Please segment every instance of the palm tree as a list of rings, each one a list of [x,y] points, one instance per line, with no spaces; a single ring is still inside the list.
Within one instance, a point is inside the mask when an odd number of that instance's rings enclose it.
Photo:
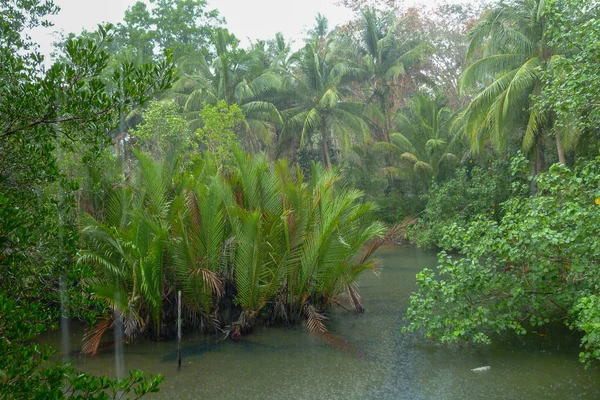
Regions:
[[[220,300],[225,294],[224,278],[227,271],[227,260],[230,248],[224,243],[231,243],[231,231],[227,222],[223,198],[223,185],[219,178],[216,164],[208,157],[183,184],[182,196],[175,200],[183,203],[174,219],[170,235],[170,250],[176,285],[183,288],[186,305],[203,317],[208,326],[218,327],[215,315]]]
[[[502,148],[510,136],[520,127],[524,126],[522,137],[522,148],[524,152],[535,156],[535,170],[538,174],[543,168],[543,139],[553,125],[551,114],[536,107],[537,96],[541,93],[543,83],[540,76],[552,61],[557,50],[549,46],[546,36],[545,0],[515,0],[505,3],[501,3],[487,13],[471,32],[468,53],[468,57],[478,56],[478,60],[472,63],[463,73],[460,79],[460,88],[463,93],[475,88],[475,96],[468,105],[465,128],[474,153],[479,152],[485,140],[490,137],[496,148]],[[556,144],[560,162],[565,163],[563,146],[572,147],[576,136],[563,135],[562,141],[557,134]]]
[[[346,86],[358,73],[358,69],[354,68],[343,62],[335,62],[329,52],[329,42],[323,44],[316,38],[294,55],[299,70],[294,74],[288,75],[284,78],[282,89],[292,96],[294,106],[282,112],[286,125],[282,134],[282,141],[295,141],[299,132],[299,145],[302,149],[307,141],[309,146],[313,146],[313,135],[316,134],[320,149],[323,163],[329,168],[331,167],[330,146],[335,139],[343,151],[348,150],[355,136],[364,141],[368,134],[368,130],[365,123],[360,116],[362,109],[362,104],[344,101],[344,96],[349,93]]]
[[[319,12],[315,18],[315,23],[314,27],[307,32],[309,36],[307,40],[308,41],[316,40],[317,46],[320,52],[324,52],[328,44],[329,25],[328,20],[325,16],[320,13]]]
[[[384,170],[394,176],[404,176],[412,179],[425,180],[439,177],[447,169],[457,166],[460,160],[461,143],[457,140],[457,136],[452,134],[451,128],[454,115],[439,99],[433,98],[426,94],[417,94],[412,99],[407,113],[397,115],[393,122],[397,132],[390,134],[391,143],[380,142],[375,145],[376,148],[394,153],[399,166],[386,167]]]
[[[373,210],[374,204],[358,201],[365,193],[355,189],[348,188],[339,182],[339,176],[330,170],[324,171],[320,165],[313,164],[312,174],[304,207],[297,206],[307,216],[307,223],[293,225],[302,228],[304,240],[301,244],[300,257],[300,266],[293,277],[287,277],[291,295],[296,294],[291,300],[293,305],[299,298],[301,309],[306,313],[307,300],[316,310],[323,310],[330,306],[336,297],[342,293],[348,292],[356,309],[362,310],[354,285],[359,274],[366,270],[373,270],[376,265],[366,253],[364,257],[354,259],[360,248],[369,240],[383,234],[384,226],[378,222],[366,224],[361,223],[361,217]]]
[[[174,169],[165,163],[155,161],[148,155],[137,153],[139,171],[134,188],[119,188],[114,190],[109,200],[105,219],[101,221],[84,214],[82,234],[88,245],[86,249],[81,251],[78,262],[90,264],[95,267],[96,277],[90,280],[89,285],[93,295],[106,301],[111,310],[109,317],[103,319],[86,334],[84,352],[94,354],[103,334],[117,319],[123,323],[126,337],[131,338],[146,328],[145,320],[149,319],[155,336],[160,336],[162,307],[164,294],[163,281],[165,277],[165,261],[171,216],[179,203],[170,201],[169,184]]]
[[[282,33],[277,32],[274,39],[268,42],[268,52],[270,60],[270,68],[275,70],[279,70],[288,73],[290,72],[291,62],[290,57],[292,54],[291,43],[287,42],[286,41]]]
[[[279,110],[270,102],[265,100],[271,90],[278,86],[279,81],[275,75],[265,73],[265,61],[264,46],[256,45],[249,52],[238,48],[239,40],[225,29],[217,28],[211,38],[216,54],[210,65],[202,54],[196,54],[181,61],[181,77],[175,84],[170,95],[181,105],[185,114],[193,120],[192,126],[198,127],[202,124],[198,117],[204,103],[215,104],[222,99],[229,105],[238,104],[246,117],[244,122],[245,126],[246,140],[254,150],[260,150],[272,142],[274,128],[283,124]]]
[[[414,38],[403,41],[397,35],[392,15],[378,15],[377,11],[371,8],[362,10],[360,36],[357,43],[359,52],[362,56],[359,61],[359,65],[362,71],[361,81],[368,83],[363,87],[366,91],[363,95],[368,106],[366,112],[369,121],[377,133],[377,140],[389,143],[392,130],[393,118],[403,105],[404,98],[407,94],[403,88],[408,85],[399,85],[401,80],[415,81],[424,77],[419,71],[419,66],[431,51],[431,47],[428,43]]]
[[[327,309],[338,295],[346,291],[350,293],[356,307],[361,309],[354,283],[360,272],[375,268],[375,263],[369,260],[371,252],[356,260],[355,256],[366,241],[383,234],[384,226],[380,223],[362,223],[362,217],[373,210],[373,204],[358,201],[364,193],[344,187],[339,183],[339,176],[329,169],[325,171],[320,165],[314,165],[310,181],[305,183],[302,176],[292,172],[287,161],[281,160],[273,166],[263,157],[252,157],[237,153],[236,173],[228,178],[229,194],[225,195],[229,218],[235,240],[233,271],[234,282],[237,289],[236,302],[243,308],[240,316],[230,329],[236,335],[249,328],[269,301],[274,303],[274,317],[293,322],[305,316],[310,330],[323,330],[321,312]]]
[[[240,316],[232,325],[231,330],[234,337],[242,331],[250,328],[269,299],[273,297],[279,285],[280,270],[285,253],[283,249],[284,237],[282,232],[281,209],[281,196],[273,169],[264,156],[252,156],[237,152],[235,168],[226,180],[227,193],[224,198],[229,222],[232,230],[232,236],[235,237],[232,270],[227,276],[232,279],[237,291],[235,301],[242,309]]]

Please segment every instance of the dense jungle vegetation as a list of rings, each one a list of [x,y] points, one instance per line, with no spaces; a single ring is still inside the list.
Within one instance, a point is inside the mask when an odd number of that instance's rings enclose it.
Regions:
[[[201,0],[157,0],[137,3],[127,10],[122,21],[58,40],[53,62],[45,61],[28,35],[30,28],[50,25],[45,18],[60,11],[51,0],[11,0],[0,4],[0,392],[3,398],[107,398],[156,392],[161,379],[132,370],[128,379],[115,380],[83,374],[52,357],[54,350],[31,341],[41,332],[68,318],[84,321],[88,327],[81,351],[94,355],[105,332],[119,325],[128,343],[143,334],[159,340],[175,337],[177,291],[183,292],[183,330],[201,330],[236,339],[251,332],[255,324],[305,324],[309,331],[326,332],[328,310],[337,305],[359,313],[363,310],[354,280],[363,272],[377,268],[372,253],[385,242],[402,240],[441,250],[437,269],[419,272],[404,328],[444,342],[473,341],[486,343],[505,330],[521,335],[538,326],[562,322],[581,335],[581,361],[589,364],[600,358],[600,107],[600,3],[588,0],[509,0],[481,5],[469,2],[438,5],[432,8],[404,8],[392,1],[343,1],[356,12],[354,21],[332,28],[320,13],[301,44],[280,35],[242,47],[218,13]]]

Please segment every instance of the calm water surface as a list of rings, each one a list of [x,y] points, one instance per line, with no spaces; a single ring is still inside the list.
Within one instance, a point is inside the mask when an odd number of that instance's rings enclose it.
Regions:
[[[409,247],[387,247],[377,253],[382,266],[379,276],[368,274],[361,277],[359,289],[366,311],[358,316],[338,309],[330,315],[329,328],[334,334],[336,346],[302,328],[263,328],[238,342],[220,341],[204,336],[185,336],[183,342],[183,364],[181,372],[177,372],[176,342],[139,341],[123,350],[126,369],[138,368],[150,373],[160,373],[166,376],[159,394],[149,398],[192,399],[550,399],[600,398],[600,371],[596,368],[586,370],[577,361],[577,340],[567,329],[556,332],[541,331],[524,338],[497,341],[491,346],[439,346],[416,335],[400,334],[410,293],[415,289],[415,274],[425,267],[433,267],[437,261],[436,254]],[[108,351],[93,358],[79,357],[73,360],[77,367],[93,373],[115,375],[114,353]],[[73,332],[72,349],[79,347],[80,333]],[[470,369],[490,365],[490,371],[477,373]]]

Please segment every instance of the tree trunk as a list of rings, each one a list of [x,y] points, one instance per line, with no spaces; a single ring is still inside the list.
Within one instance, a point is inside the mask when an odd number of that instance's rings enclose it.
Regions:
[[[383,130],[382,135],[383,133],[383,140],[388,143],[391,143],[389,135],[390,127],[391,123],[389,123],[387,116],[386,114],[385,118]]]
[[[531,196],[534,196],[537,192],[537,183],[535,179],[531,179],[530,182],[530,192]],[[532,163],[530,168],[531,172],[531,176],[534,177],[536,176],[536,164],[534,163]]]
[[[544,148],[543,141],[543,135],[539,134],[538,136],[537,143],[538,141],[535,151],[535,174],[536,176],[543,172],[543,171],[545,167]]]
[[[360,301],[360,297],[354,288],[350,285],[347,287],[350,298],[355,309],[358,313],[360,313],[364,312],[364,309]]]
[[[322,117],[321,124],[321,147],[323,155],[323,159],[328,169],[331,169],[331,162],[329,152],[329,148],[327,140],[327,137],[326,122],[324,117]]]
[[[386,120],[384,124],[385,124],[383,131],[383,140],[390,145],[391,141],[389,134],[390,130],[392,129],[388,127],[391,125],[388,121],[386,115]],[[394,154],[390,149],[384,156],[386,165],[390,166],[394,166]]]
[[[177,306],[178,310],[177,327],[177,337],[178,343],[177,347],[178,351],[178,371],[182,370],[181,369],[181,362],[182,364],[181,355],[181,333],[182,317],[181,318],[182,301],[181,296],[182,294],[180,289],[178,292],[178,297]]]
[[[564,151],[561,143],[558,134],[555,134],[557,150],[559,161],[562,165],[566,165],[566,161]]]

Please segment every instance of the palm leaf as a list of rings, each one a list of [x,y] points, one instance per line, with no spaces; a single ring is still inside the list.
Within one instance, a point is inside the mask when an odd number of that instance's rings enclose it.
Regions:
[[[482,80],[482,78],[494,76],[499,73],[513,70],[522,65],[526,58],[523,54],[497,54],[481,59],[473,63],[468,67],[464,71],[461,75],[459,81],[459,88],[462,94],[470,88],[474,87],[476,83]]]
[[[83,337],[82,342],[82,346],[81,353],[92,356],[96,354],[99,345],[104,334],[114,323],[112,316],[105,316],[92,327],[86,330]]]
[[[312,305],[307,304],[304,308],[304,314],[307,321],[307,328],[310,332],[314,332],[323,333],[328,331],[324,323],[324,321],[328,319],[322,314],[316,311]]]

